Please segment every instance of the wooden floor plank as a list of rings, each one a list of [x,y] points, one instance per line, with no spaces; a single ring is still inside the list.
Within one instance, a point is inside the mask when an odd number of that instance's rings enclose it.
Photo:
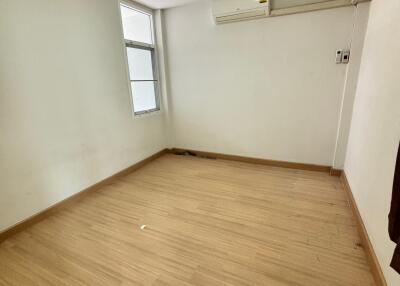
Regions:
[[[324,173],[289,169],[229,161],[204,159],[167,154],[133,173],[120,178],[73,205],[63,209],[37,224],[10,238],[0,245],[0,285],[166,285],[183,286],[196,285],[219,286],[260,285],[283,286],[287,285],[308,286],[375,286],[354,220],[339,179]]]

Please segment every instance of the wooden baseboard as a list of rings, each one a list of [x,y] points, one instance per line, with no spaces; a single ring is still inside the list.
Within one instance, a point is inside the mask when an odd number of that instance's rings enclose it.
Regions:
[[[342,170],[336,170],[329,166],[300,163],[281,161],[264,159],[234,155],[210,152],[201,151],[186,149],[177,148],[173,148],[168,151],[175,154],[181,154],[186,152],[190,154],[191,153],[197,156],[202,157],[220,159],[235,161],[250,163],[279,167],[286,168],[306,170],[310,171],[327,172],[334,176],[340,176]]]
[[[368,259],[370,265],[371,271],[378,286],[387,286],[387,284],[374,250],[370,240],[366,229],[361,216],[355,200],[345,172],[342,172],[341,177],[342,182],[347,195],[348,201],[357,222],[357,225],[361,240],[362,245],[366,252]]]
[[[330,173],[331,176],[341,177],[342,175],[343,170],[331,168]]]
[[[1,232],[0,233],[0,243],[2,242],[11,236],[37,223],[51,215],[53,213],[72,204],[77,202],[82,199],[89,194],[94,192],[107,185],[113,182],[117,178],[128,174],[142,167],[148,163],[160,157],[168,152],[168,150],[164,149],[141,161],[101,181],[77,193],[72,196],[67,198],[60,202],[32,216]]]

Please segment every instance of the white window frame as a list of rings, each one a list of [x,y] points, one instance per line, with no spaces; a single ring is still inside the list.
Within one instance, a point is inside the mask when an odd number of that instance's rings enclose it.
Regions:
[[[126,70],[127,74],[128,84],[130,94],[132,111],[135,117],[158,112],[161,110],[161,94],[158,64],[155,29],[154,20],[155,17],[154,12],[152,9],[146,7],[131,1],[124,1],[120,0],[122,1],[118,1],[118,9],[120,14],[122,37],[124,45],[125,55]],[[123,28],[121,10],[121,6],[124,6],[128,8],[150,16],[151,31],[152,35],[152,40],[153,44],[144,43],[125,39]],[[131,80],[130,75],[130,69],[128,60],[127,49],[132,48],[147,50],[151,52],[152,61],[153,69],[153,80]],[[152,109],[136,112],[135,113],[134,105],[135,105],[131,83],[136,81],[141,82],[148,81],[153,81],[155,89],[155,97],[156,107]]]

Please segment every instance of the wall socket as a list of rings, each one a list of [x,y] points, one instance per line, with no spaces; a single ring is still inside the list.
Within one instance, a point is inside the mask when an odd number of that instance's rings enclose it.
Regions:
[[[336,64],[345,64],[349,63],[350,57],[350,50],[348,49],[344,49],[346,50],[338,50],[337,49],[336,54],[335,61],[336,59]]]
[[[343,50],[342,53],[342,63],[346,64],[349,63],[350,57],[350,50],[346,49],[348,50]]]
[[[336,64],[341,64],[342,62],[342,50],[337,50],[336,53]]]

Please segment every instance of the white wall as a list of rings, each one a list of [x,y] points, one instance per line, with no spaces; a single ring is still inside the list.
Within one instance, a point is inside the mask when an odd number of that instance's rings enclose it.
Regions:
[[[39,0],[35,1],[17,0],[2,0],[0,4],[0,178],[0,230],[4,229],[164,148],[165,141],[163,113],[136,119],[132,118],[119,15],[117,0]]]
[[[213,21],[211,10],[211,1],[207,0],[180,7],[166,10],[165,17],[172,105],[172,121],[174,133],[174,145],[178,147],[271,159],[328,165],[332,165],[335,149],[346,69],[346,65],[336,65],[334,61],[335,50],[349,47],[352,34],[355,9],[350,7],[251,21],[216,26]]]
[[[388,234],[388,220],[396,156],[400,138],[400,83],[399,79],[400,55],[400,0],[388,0],[382,1],[376,0],[372,2],[361,67],[357,92],[355,101],[345,167],[348,178],[367,230],[389,285],[394,286],[400,285],[400,275],[396,274],[389,266],[395,245],[390,242]]]

